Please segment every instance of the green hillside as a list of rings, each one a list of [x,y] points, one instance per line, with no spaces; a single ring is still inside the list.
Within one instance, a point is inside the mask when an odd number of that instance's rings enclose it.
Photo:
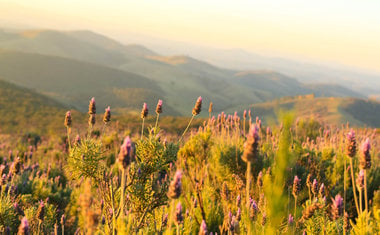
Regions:
[[[252,105],[248,107],[240,107],[235,110],[252,109],[254,118],[257,116],[267,124],[276,123],[282,111],[291,111],[295,113],[296,117],[303,119],[314,119],[323,123],[337,125],[343,124],[348,122],[356,126],[361,126],[380,127],[380,102],[376,101],[353,98],[321,97],[316,98],[312,95],[307,95],[303,96],[283,98],[268,102]],[[230,110],[231,113],[234,110]]]
[[[141,103],[147,101],[149,106],[153,106],[158,98],[163,98],[170,114],[189,115],[197,97],[201,95],[206,103],[213,102],[215,111],[228,110],[240,105],[248,106],[253,103],[260,103],[284,96],[290,96],[314,93],[318,96],[347,96],[362,97],[361,95],[343,87],[328,85],[305,85],[294,79],[272,71],[236,71],[220,68],[185,55],[167,56],[160,55],[140,45],[124,45],[108,37],[89,31],[27,30],[29,31],[0,31],[0,48],[8,51],[0,54],[0,76],[19,85],[35,89],[67,104],[71,104],[80,109],[84,109],[88,98],[97,94],[102,102],[102,107],[109,104],[121,111],[126,111],[130,109],[140,109]]]
[[[5,51],[0,51],[0,77],[4,80],[8,81],[24,87],[34,89],[39,92],[60,101],[60,102],[77,108],[82,111],[86,111],[89,99],[94,96],[97,97],[99,108],[103,109],[109,105],[117,110],[140,109],[143,102],[147,102],[151,106],[155,105],[158,99],[165,99],[165,95],[155,82],[139,75],[95,64],[57,57],[26,53]],[[166,104],[166,112],[170,114],[178,114]]]
[[[26,131],[30,132],[43,133],[49,131],[56,130],[62,126],[64,114],[68,108],[59,103],[42,95],[32,91],[0,80],[0,132],[20,132],[25,133]],[[74,113],[74,118],[78,113]]]

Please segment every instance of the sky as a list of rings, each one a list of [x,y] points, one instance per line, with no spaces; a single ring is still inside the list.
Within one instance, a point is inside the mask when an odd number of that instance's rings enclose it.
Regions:
[[[266,0],[262,1],[250,0],[245,1],[241,0],[193,0],[189,1],[173,0],[63,0],[0,0],[0,27],[10,27],[14,26],[48,28],[66,30],[88,29],[109,35],[127,36],[132,33],[220,48],[241,48],[253,52],[264,54],[295,57],[342,64],[380,72],[380,0],[320,0],[316,1],[294,0]]]

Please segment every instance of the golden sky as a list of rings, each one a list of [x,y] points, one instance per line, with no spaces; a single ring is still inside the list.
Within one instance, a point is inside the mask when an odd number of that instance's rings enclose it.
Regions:
[[[230,1],[200,0],[183,1],[179,0],[55,0],[0,0],[0,27],[7,27],[6,23],[16,24],[35,27],[61,29],[66,30],[87,29],[111,35],[126,35],[134,33],[222,48],[242,48],[252,52],[258,52],[263,54],[292,56],[327,62],[333,62],[380,71],[380,1],[374,0],[320,0],[316,1],[294,0],[269,0],[259,1],[251,0],[247,1],[237,0]]]

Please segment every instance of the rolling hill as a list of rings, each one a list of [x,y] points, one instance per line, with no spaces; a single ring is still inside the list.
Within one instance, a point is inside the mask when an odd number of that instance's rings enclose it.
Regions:
[[[165,95],[155,82],[147,78],[131,73],[95,64],[58,57],[35,54],[5,51],[0,51],[0,78],[18,85],[35,90],[38,92],[60,101],[62,103],[76,108],[82,111],[86,111],[89,98],[96,96],[99,108],[103,109],[108,105],[112,106],[114,110],[140,109],[143,102],[149,103],[151,107],[156,104],[157,100],[164,98]],[[166,104],[165,110],[170,114],[178,114]]]
[[[294,112],[297,118],[312,118],[323,123],[334,125],[344,124],[348,122],[353,125],[357,126],[380,127],[380,102],[372,100],[368,100],[355,98],[329,97],[315,97],[312,95],[304,95],[306,96],[290,97],[286,97],[268,102],[252,105],[245,108],[253,110],[253,116],[257,116],[265,122],[263,123],[276,123],[281,112],[284,111],[290,111]],[[237,110],[241,111],[245,107],[241,107]]]
[[[20,87],[4,81],[0,81],[0,133],[11,132],[25,132],[26,129],[31,132],[42,133],[52,130],[62,129],[63,117],[67,109],[67,107],[45,96],[25,88]],[[74,112],[73,117],[79,114]]]
[[[86,107],[89,96],[96,96],[103,106],[110,104],[120,112],[132,109],[139,109],[142,102],[147,101],[150,107],[154,106],[157,98],[164,98],[168,113],[174,115],[190,115],[195,100],[200,94],[207,105],[210,100],[215,104],[214,111],[221,111],[231,109],[239,105],[249,105],[253,103],[260,103],[284,96],[290,96],[314,93],[318,96],[344,96],[364,97],[360,94],[336,85],[306,85],[292,78],[273,71],[241,71],[220,68],[205,62],[183,55],[166,56],[160,55],[140,45],[124,45],[105,36],[89,31],[62,31],[46,30],[6,31],[2,30],[0,34],[0,49],[4,49],[0,56],[0,76],[4,79],[29,88],[33,88],[42,93],[82,110]]]

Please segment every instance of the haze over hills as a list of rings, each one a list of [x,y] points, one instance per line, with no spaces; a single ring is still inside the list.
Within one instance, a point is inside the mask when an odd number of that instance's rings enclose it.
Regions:
[[[315,97],[311,95],[305,95],[307,96],[291,97],[287,97],[259,104],[254,104],[249,107],[253,112],[254,117],[258,116],[266,124],[270,124],[277,123],[282,112],[290,111],[294,113],[297,118],[304,119],[314,119],[326,124],[339,126],[341,124],[348,122],[352,125],[357,126],[380,127],[380,102],[372,100],[359,99],[355,98],[331,97]],[[248,107],[236,107],[240,112]]]
[[[280,57],[266,56],[241,49],[222,49],[202,46],[184,42],[162,39],[139,35],[133,35],[123,40],[128,43],[139,42],[151,48],[161,54],[186,54],[212,64],[218,66],[233,70],[272,70],[286,75],[295,78],[301,82],[306,83],[327,83],[335,85],[341,85],[367,96],[380,96],[380,74],[361,70],[342,65],[312,61],[306,61],[299,59],[291,59],[284,57]]]
[[[13,30],[2,30],[0,34],[0,75],[1,79],[30,88],[56,99],[65,104],[83,111],[86,107],[90,97],[95,96],[102,106],[110,105],[119,112],[130,110],[140,110],[142,102],[148,102],[150,107],[154,107],[157,99],[164,99],[167,114],[176,115],[189,115],[196,99],[200,94],[204,99],[206,105],[210,101],[214,102],[215,111],[228,110],[240,105],[247,106],[253,104],[267,101],[284,96],[293,96],[314,93],[318,96],[357,97],[364,99],[365,95],[342,86],[318,83],[309,85],[293,78],[274,71],[266,70],[235,70],[222,68],[185,55],[163,56],[141,45],[124,45],[105,36],[89,31],[72,31],[32,30],[21,31]]]

